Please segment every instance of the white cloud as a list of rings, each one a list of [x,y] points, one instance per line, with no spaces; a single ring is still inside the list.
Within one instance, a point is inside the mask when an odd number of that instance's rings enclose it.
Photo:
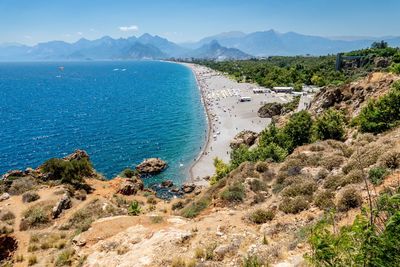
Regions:
[[[119,30],[124,32],[137,31],[139,30],[139,27],[136,25],[132,25],[130,26],[121,26],[120,25]]]
[[[77,35],[82,36],[84,34],[81,32],[77,32]]]

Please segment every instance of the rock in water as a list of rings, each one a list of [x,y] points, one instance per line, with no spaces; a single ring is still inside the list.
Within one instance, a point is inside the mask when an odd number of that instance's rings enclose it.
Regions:
[[[246,130],[237,134],[232,141],[231,140],[230,147],[233,149],[235,149],[239,147],[243,144],[247,146],[252,146],[255,142],[256,138],[257,140],[258,134],[255,132]]]
[[[140,178],[134,177],[133,178],[125,179],[125,180],[121,185],[117,192],[124,195],[134,195],[139,191],[144,189],[144,185],[142,180]]]
[[[68,209],[71,207],[71,200],[68,194],[64,194],[58,203],[53,207],[52,214],[53,219],[57,218],[62,212],[63,210]]]
[[[162,181],[161,184],[162,187],[168,187],[168,188],[173,186],[173,181],[171,180],[164,180],[166,181]]]
[[[151,158],[144,160],[142,163],[135,167],[141,174],[157,174],[161,172],[167,168],[167,163],[164,161],[158,158]]]

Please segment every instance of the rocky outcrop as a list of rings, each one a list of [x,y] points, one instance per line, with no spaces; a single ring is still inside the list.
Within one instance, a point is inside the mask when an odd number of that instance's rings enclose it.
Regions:
[[[243,131],[237,134],[232,141],[231,140],[230,147],[233,149],[235,149],[239,147],[243,144],[247,146],[252,146],[255,142],[258,136],[259,135],[255,132],[245,130],[247,131]]]
[[[196,189],[196,185],[194,184],[183,184],[181,188],[183,192],[183,193],[187,194],[191,193]]]
[[[144,185],[142,180],[141,179],[137,177],[132,177],[134,178],[124,179],[124,180],[121,184],[117,192],[118,193],[125,195],[134,195],[139,191],[143,190],[144,189]]]
[[[60,214],[61,214],[63,210],[68,209],[72,206],[72,203],[70,198],[68,194],[64,194],[60,200],[61,201],[58,201],[56,205],[53,207],[52,214],[53,219],[58,218]]]
[[[366,102],[366,100],[376,98],[386,93],[394,82],[399,79],[399,77],[391,74],[376,72],[377,73],[372,73],[366,77],[360,80],[340,86],[332,86],[323,88],[315,97],[310,106],[310,111],[315,114],[318,114],[329,108],[334,108],[347,111],[348,115],[356,115],[359,113],[360,109]]]
[[[91,252],[88,256],[84,266],[128,266],[132,267],[139,266],[168,266],[159,255],[165,255],[165,251],[177,251],[181,250],[187,240],[192,236],[191,232],[172,227],[165,229],[155,231],[147,228],[141,225],[136,225],[106,240],[101,241],[91,247]],[[124,251],[124,253],[118,253],[118,251]]]
[[[13,170],[9,171],[3,175],[2,174],[2,179],[5,180],[9,179],[11,177],[22,177],[26,174],[23,171],[19,170]]]
[[[282,115],[283,105],[279,103],[268,103],[263,106],[259,108],[258,112],[258,116],[262,118],[271,118],[278,115]]]
[[[76,150],[71,154],[63,158],[65,160],[69,161],[74,160],[78,160],[85,159],[90,160],[89,156],[87,152],[83,150],[78,150],[80,149]]]
[[[150,158],[145,160],[140,164],[136,166],[136,168],[141,174],[148,174],[152,175],[153,174],[157,174],[161,172],[167,168],[167,163],[159,158]]]

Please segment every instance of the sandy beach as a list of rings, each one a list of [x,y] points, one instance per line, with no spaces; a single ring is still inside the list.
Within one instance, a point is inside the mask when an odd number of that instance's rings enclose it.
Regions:
[[[244,130],[249,130],[257,132],[261,131],[270,123],[270,119],[262,118],[258,117],[257,111],[264,103],[277,102],[283,103],[291,100],[293,96],[286,94],[277,94],[273,93],[259,94],[254,94],[252,89],[261,88],[255,84],[245,83],[239,83],[220,73],[203,66],[187,63],[182,63],[187,67],[191,68],[196,77],[208,118],[208,140],[190,170],[191,180],[198,184],[207,184],[208,182],[202,178],[214,175],[213,159],[217,157],[228,163],[230,157],[229,153],[231,149],[229,145],[235,135]],[[245,96],[251,97],[251,102],[240,102],[239,99]]]

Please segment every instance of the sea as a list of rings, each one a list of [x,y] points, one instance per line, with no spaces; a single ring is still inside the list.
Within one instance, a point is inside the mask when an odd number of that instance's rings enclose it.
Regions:
[[[0,63],[0,174],[15,169],[35,168],[49,158],[66,156],[79,148],[87,151],[96,170],[110,180],[127,167],[133,168],[145,158],[158,157],[166,161],[169,166],[162,174],[144,179],[147,185],[169,179],[180,185],[189,177],[189,169],[205,144],[207,133],[207,122],[204,108],[194,74],[185,66],[168,62],[150,61],[135,61],[89,62],[54,62]]]

